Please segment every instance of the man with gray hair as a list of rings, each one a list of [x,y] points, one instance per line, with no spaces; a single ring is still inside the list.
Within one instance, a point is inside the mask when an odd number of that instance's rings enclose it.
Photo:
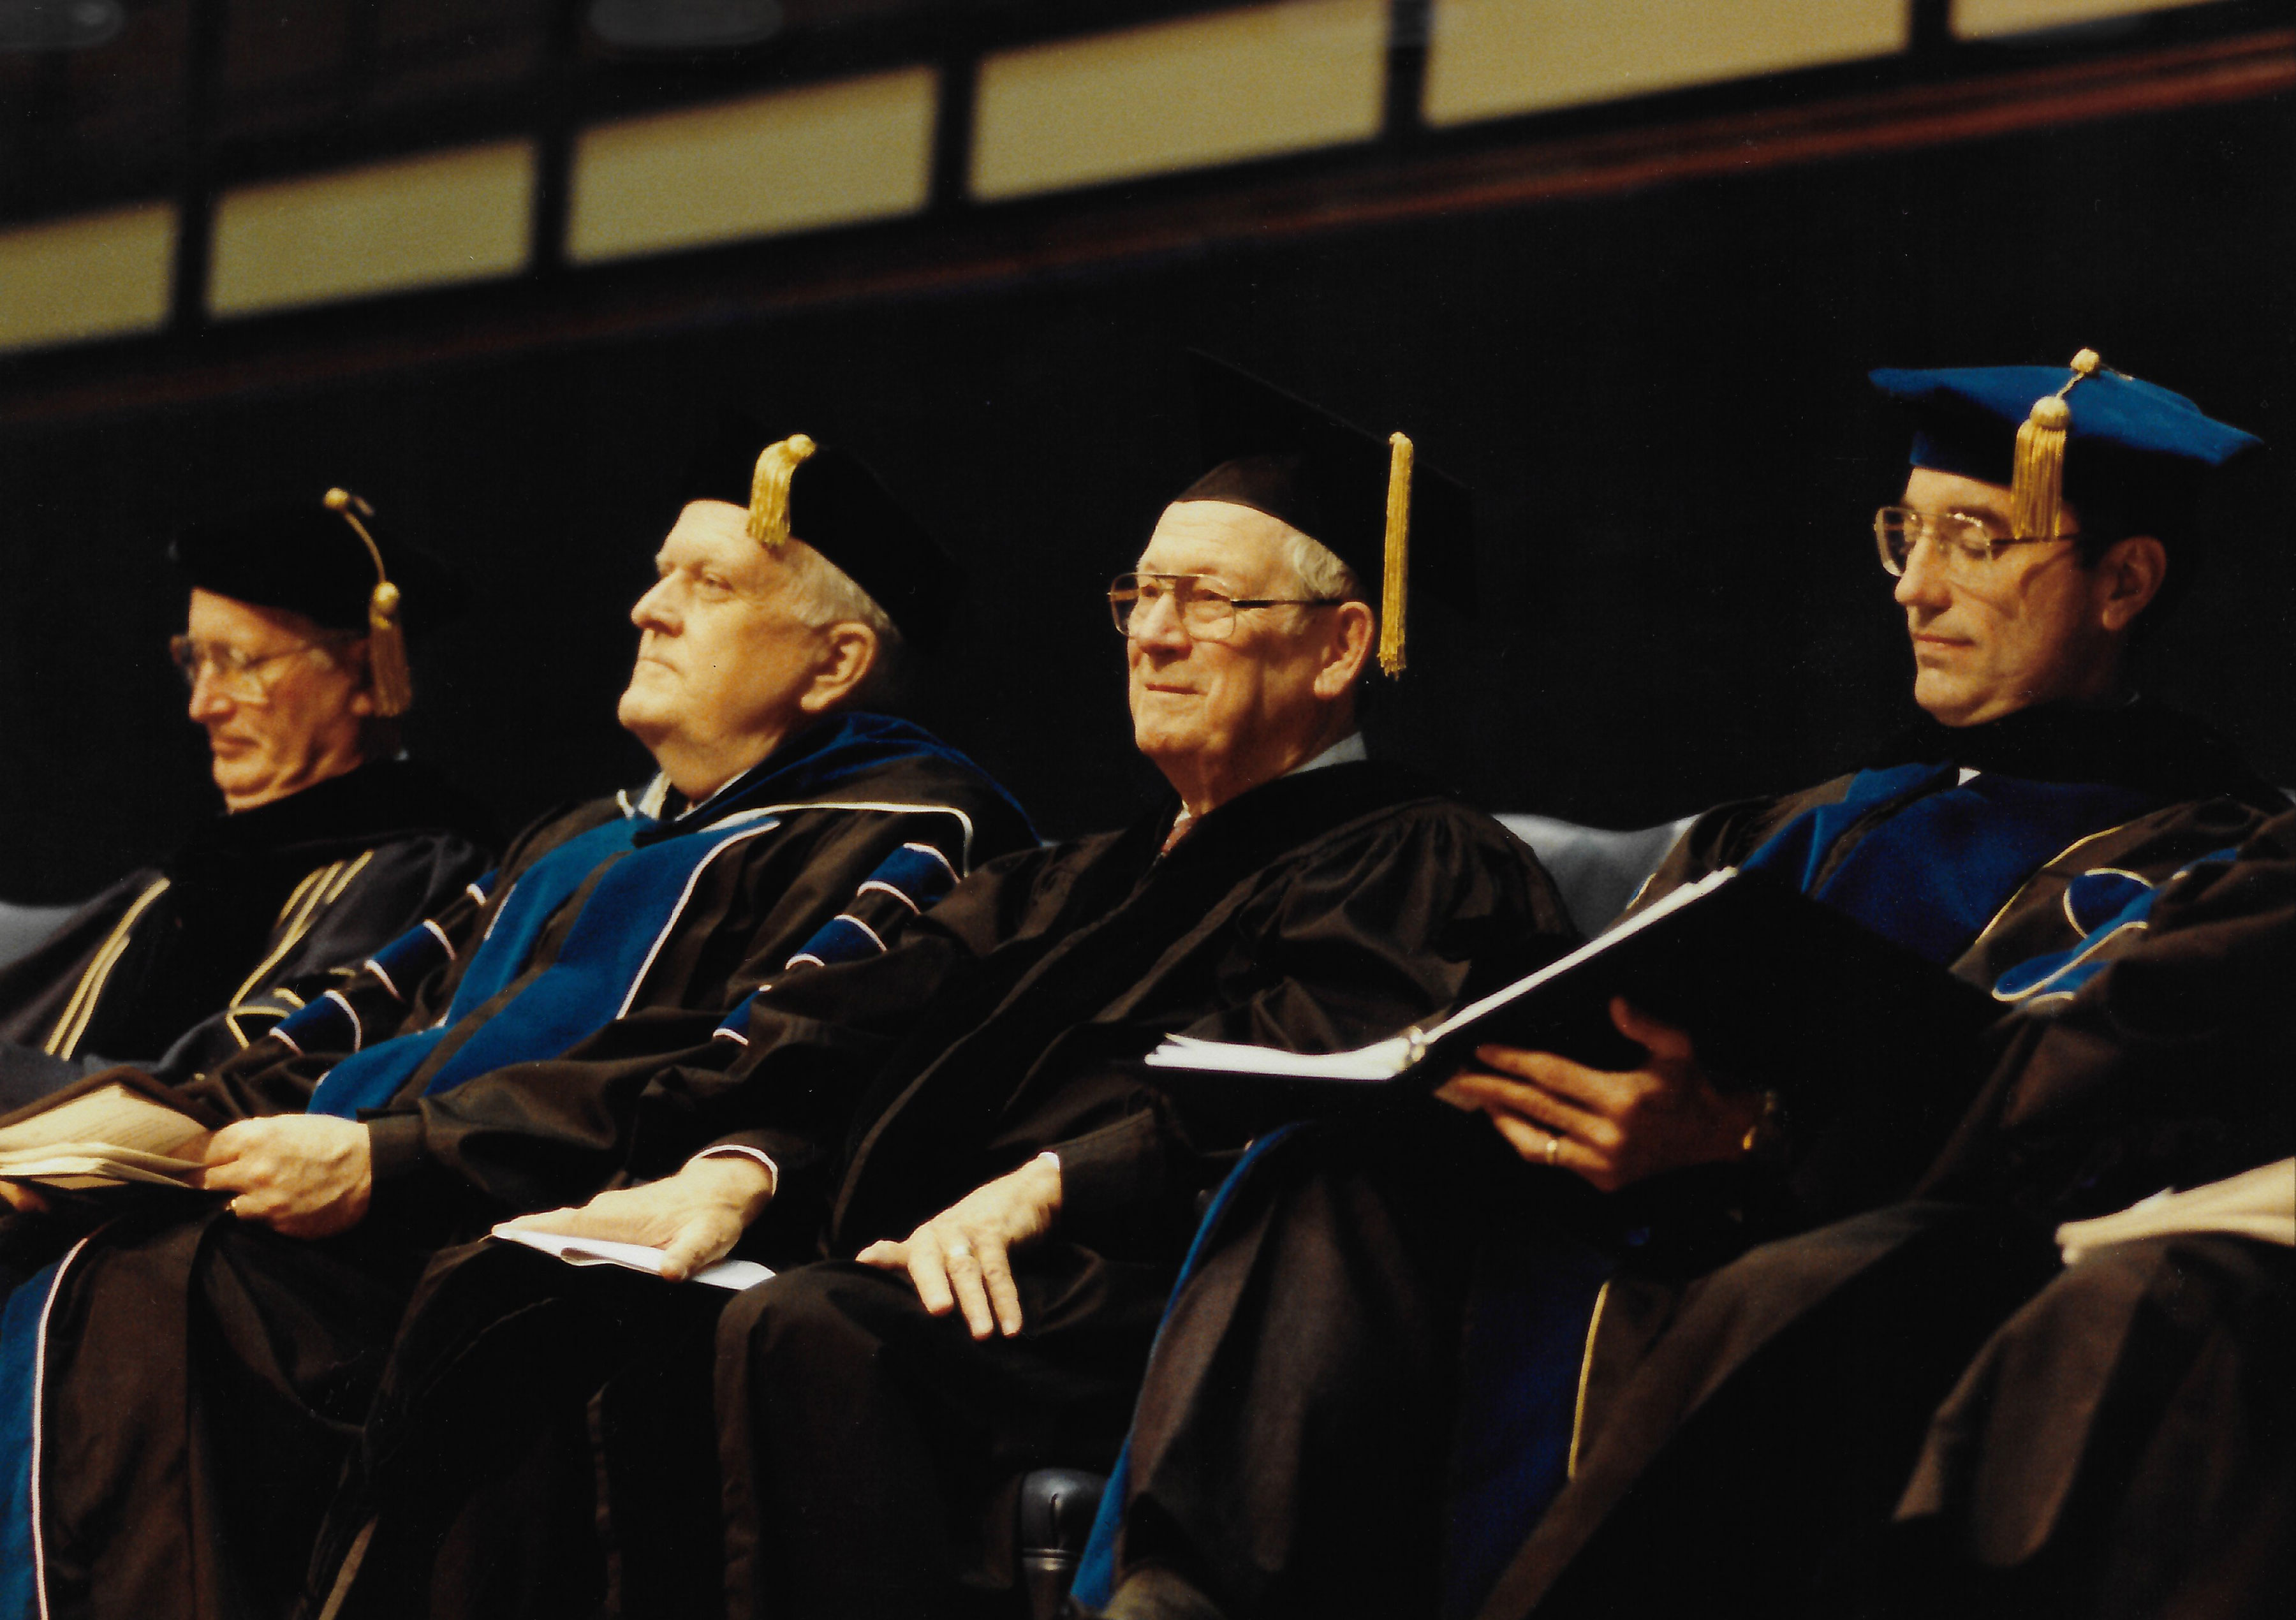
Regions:
[[[154,1616],[281,1612],[291,1598],[384,1346],[429,1254],[507,1216],[586,1197],[620,1175],[659,1176],[678,1168],[692,1098],[676,1076],[760,984],[885,950],[900,928],[982,859],[1036,842],[1018,806],[972,762],[912,724],[854,707],[895,641],[937,630],[955,587],[955,565],[853,454],[800,434],[775,441],[754,429],[729,436],[689,474],[651,587],[632,610],[640,645],[618,714],[660,767],[650,787],[547,815],[516,839],[498,872],[180,1094],[211,1117],[195,1182],[229,1201],[141,1209],[38,1268],[41,1233],[0,1229],[0,1286],[17,1283],[0,1320],[0,1600],[37,1597],[41,1613]],[[693,1180],[732,1177],[742,1166],[711,1160]]]
[[[1562,908],[1531,853],[1495,822],[1408,773],[1365,759],[1355,706],[1382,626],[1361,583],[1398,565],[1382,594],[1399,602],[1406,528],[1414,583],[1453,586],[1469,561],[1464,491],[1409,463],[1409,453],[1220,366],[1198,379],[1208,473],[1178,496],[1108,597],[1127,657],[1133,738],[1174,792],[1128,828],[1005,858],[958,886],[883,958],[772,979],[724,1034],[745,1044],[689,1122],[699,1154],[677,1174],[519,1224],[661,1248],[665,1274],[683,1279],[734,1248],[781,1271],[733,1300],[714,1327],[729,1606],[734,1616],[937,1616],[1012,1583],[1012,1499],[1031,1468],[1104,1466],[1113,1456],[1157,1321],[1205,1194],[1277,1113],[1242,1094],[1169,1087],[1139,1060],[1168,1034],[1332,1051],[1386,1035],[1455,1001],[1479,956],[1567,933]],[[335,1619],[400,1613],[422,1600],[422,1564],[461,1487],[519,1452],[518,1427],[580,1405],[619,1370],[652,1357],[670,1387],[702,1390],[718,1293],[622,1272],[604,1277],[504,1244],[442,1257],[416,1295],[307,1596]],[[657,1481],[709,1476],[708,1455],[651,1473]],[[1388,617],[1384,663],[1400,667],[1400,616]],[[625,1581],[646,1544],[620,1530]],[[666,1346],[660,1324],[679,1317],[690,1337]]]
[[[168,549],[189,595],[184,629],[167,647],[186,685],[188,718],[205,732],[223,810],[164,857],[114,882],[13,961],[0,961],[0,1113],[5,1113],[108,1067],[131,1062],[177,1078],[213,1066],[245,1046],[488,871],[499,839],[487,812],[439,773],[404,754],[398,732],[414,695],[406,667],[405,630],[439,624],[455,604],[446,571],[396,539],[361,497],[339,488],[214,516],[184,529]]]

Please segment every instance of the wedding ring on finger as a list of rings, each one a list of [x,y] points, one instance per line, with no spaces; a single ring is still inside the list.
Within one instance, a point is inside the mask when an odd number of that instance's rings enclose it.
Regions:
[[[1558,1163],[1559,1153],[1562,1144],[1562,1140],[1559,1134],[1550,1133],[1544,1153],[1546,1161],[1551,1167]]]
[[[969,1242],[962,1238],[946,1243],[943,1250],[947,1260],[952,1262],[972,1258],[972,1251]]]

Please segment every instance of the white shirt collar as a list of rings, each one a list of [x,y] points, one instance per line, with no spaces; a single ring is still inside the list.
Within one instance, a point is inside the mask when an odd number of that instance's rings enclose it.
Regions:
[[[1293,768],[1287,775],[1299,774],[1341,764],[1361,762],[1368,758],[1367,749],[1362,734],[1358,730],[1335,743],[1308,761]]]

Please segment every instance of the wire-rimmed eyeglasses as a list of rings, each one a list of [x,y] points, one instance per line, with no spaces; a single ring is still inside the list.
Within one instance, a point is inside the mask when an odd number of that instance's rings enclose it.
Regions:
[[[1900,506],[1883,506],[1874,513],[1874,530],[1882,568],[1892,577],[1903,577],[1915,545],[1926,538],[1948,570],[1964,574],[1986,570],[2008,547],[2078,538],[2077,533],[2049,536],[2003,536],[1980,518],[1961,512],[1928,513]]]
[[[1342,598],[1233,598],[1203,585],[1204,575],[1127,573],[1115,576],[1108,593],[1114,625],[1128,639],[1142,635],[1159,605],[1168,601],[1175,610],[1181,627],[1193,641],[1224,642],[1233,634],[1237,611],[1283,606],[1320,607],[1341,604]]]
[[[332,653],[337,646],[354,638],[346,637],[335,642],[305,642],[270,653],[254,654],[229,643],[201,641],[182,634],[171,636],[168,644],[170,658],[188,687],[196,687],[202,670],[209,671],[216,689],[237,701],[258,704],[268,700],[270,682],[262,671],[284,659],[309,652]]]

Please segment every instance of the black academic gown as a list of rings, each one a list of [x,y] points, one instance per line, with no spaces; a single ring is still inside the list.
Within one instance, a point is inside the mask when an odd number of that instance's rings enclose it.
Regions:
[[[512,1065],[426,1095],[436,1070],[573,947],[587,903],[618,863],[609,858],[545,920],[519,974],[503,991],[459,1019],[385,1105],[365,1114],[373,1152],[374,1195],[367,1218],[341,1238],[299,1242],[213,1211],[143,1210],[96,1232],[63,1257],[41,1333],[39,1548],[48,1616],[234,1616],[285,1613],[299,1591],[312,1540],[410,1289],[431,1252],[510,1215],[583,1199],[622,1174],[660,1174],[676,1165],[644,1158],[686,1099],[649,1081],[683,1057],[712,1061],[712,1030],[843,912],[870,920],[873,934],[894,938],[907,904],[884,894],[883,874],[927,848],[953,867],[1034,842],[1022,814],[990,780],[930,740],[799,794],[746,790],[798,774],[826,729],[802,736],[734,785],[644,835],[652,841],[716,836],[741,825],[692,876],[616,1018],[556,1057]],[[619,798],[543,820],[515,842],[489,895],[450,906],[428,932],[452,958],[414,986],[372,970],[340,993],[365,1049],[392,1030],[422,1031],[436,1022],[523,876],[583,833],[635,813]],[[304,1019],[184,1087],[227,1117],[297,1111],[344,1053],[297,1052],[287,1042]],[[20,1255],[38,1239],[16,1221],[0,1242]]]
[[[1281,1147],[1224,1223],[1220,1241],[1179,1294],[1140,1406],[1116,1577],[1157,1565],[1181,1570],[1235,1616],[1325,1613],[1356,1603],[1376,1612],[1468,1615],[1506,1562],[1510,1541],[1478,1545],[1475,1516],[1444,1505],[1475,1478],[1506,1476],[1508,1458],[1487,1455],[1492,1415],[1475,1405],[1510,1370],[1479,1368],[1480,1336],[1546,1344],[1548,1363],[1523,1375],[1551,1394],[1552,1412],[1528,1411],[1525,1425],[1554,1436],[1553,1481],[1558,1486],[1603,1415],[1607,1344],[1633,1346],[1684,1287],[1759,1242],[1902,1199],[1983,1120],[1988,1105],[1977,1065],[1919,1096],[1841,1090],[1838,1113],[1797,1122],[1782,1157],[1667,1175],[1606,1200],[1568,1174],[1516,1160],[1481,1125],[1431,1106],[1373,1129],[1348,1121]],[[2160,885],[2187,863],[2251,835],[2285,802],[2197,724],[2143,708],[2101,716],[2033,713],[1948,737],[1924,727],[1875,765],[1944,760],[2030,782],[2126,786],[2143,800],[2123,819],[2082,830],[2035,857],[2002,902],[1946,960],[1956,975],[2011,996],[2046,965],[2090,945],[2089,898],[2102,884]],[[1724,865],[1742,864],[1807,813],[1849,799],[1857,779],[1841,778],[1794,795],[1725,806],[1694,822],[1636,903],[1643,905]],[[1805,886],[1816,890],[1915,801],[1890,799],[1833,828]],[[1909,911],[1955,896],[1919,867],[1902,875]],[[2100,1181],[2099,1197],[2145,1181],[2136,1174]],[[1645,1553],[1644,1564],[1695,1571],[1702,1564]],[[1505,1309],[1496,1327],[1469,1318],[1474,1310]],[[1591,1314],[1597,1355],[1583,1354]]]
[[[215,819],[158,866],[133,872],[85,905],[29,954],[0,969],[0,1111],[107,1061],[137,1063],[176,1079],[212,1067],[247,1046],[298,1008],[349,976],[365,957],[442,907],[491,865],[496,840],[488,815],[429,768],[405,760],[372,763],[264,806]]]
[[[1568,922],[1536,858],[1493,821],[1383,765],[1344,765],[1279,780],[1216,810],[1161,856],[1170,809],[1121,831],[1007,858],[960,886],[885,958],[775,984],[753,1005],[747,1052],[704,1109],[719,1141],[767,1151],[783,1169],[783,1190],[744,1249],[787,1268],[727,1306],[716,1335],[731,1612],[844,1616],[941,1613],[961,1590],[995,1592],[1012,1585],[1012,1494],[1021,1475],[1037,1465],[1105,1466],[1122,1435],[1139,1369],[1205,1190],[1269,1117],[1213,1087],[1169,1091],[1136,1060],[1170,1032],[1330,1051],[1389,1033],[1452,1002],[1478,957],[1538,936],[1562,948]],[[706,1318],[718,1302],[634,1278],[602,1278],[496,1247],[437,1264],[416,1301],[336,1525],[338,1554],[369,1517],[421,1510],[512,1446],[501,1436],[511,1387],[577,1400],[645,1343],[682,1297]],[[956,1320],[927,1317],[906,1280],[849,1263],[871,1240],[897,1236],[1044,1150],[1059,1153],[1064,1197],[1056,1231],[1015,1259],[1027,1328],[1021,1338],[975,1345]],[[381,1569],[388,1529],[372,1538],[354,1615],[388,1613],[406,1598]]]
[[[2296,966],[2296,816],[2282,815],[2244,843],[2236,861],[2199,865],[2168,885],[2143,922],[2096,942],[2086,978],[2057,1004],[2004,1022],[1987,1084],[1909,1201],[1763,1247],[1688,1287],[1637,1289],[1595,1338],[1582,1467],[1495,1592],[1485,1615],[1594,1616],[1698,1600],[1702,1612],[1911,1616],[2276,1615],[2296,1593],[2296,1420],[2285,1375],[2296,1306],[2296,1256],[2263,1242],[2201,1233],[2118,1246],[2061,1267],[2054,1223],[2108,1212],[2161,1189],[2205,1184],[2296,1150],[2296,1027],[2284,996]]]

